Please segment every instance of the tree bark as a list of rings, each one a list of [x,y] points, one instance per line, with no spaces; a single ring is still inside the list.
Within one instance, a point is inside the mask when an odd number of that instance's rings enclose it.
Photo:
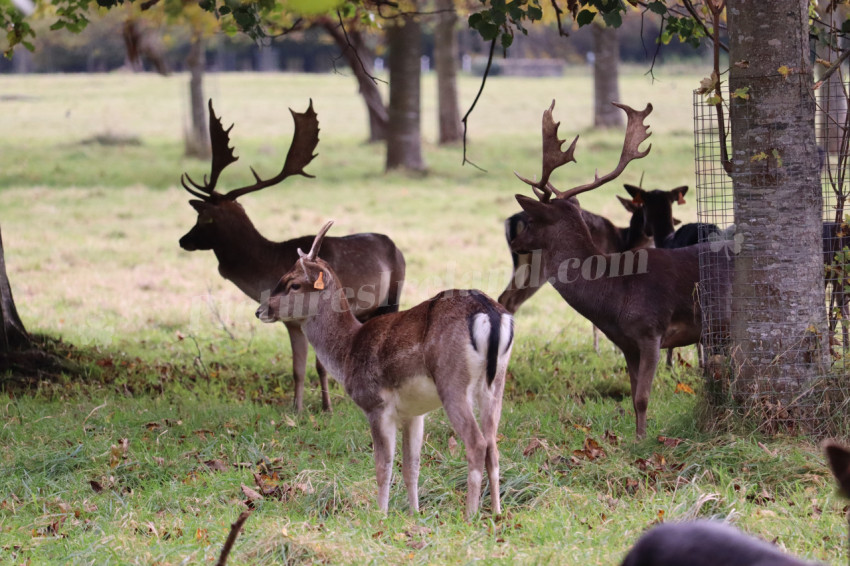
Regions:
[[[389,111],[389,121],[387,133],[387,150],[386,169],[390,170],[399,168],[420,172],[426,169],[421,149],[420,70],[421,42],[422,36],[421,25],[414,17],[405,15],[397,18],[396,23],[388,27],[386,32],[389,51],[388,59],[390,82]]]
[[[0,355],[26,347],[31,341],[17,312],[6,269],[2,235],[0,233],[0,314],[2,318],[2,325],[0,325]]]
[[[369,123],[369,142],[372,143],[386,140],[386,131],[389,118],[387,109],[382,99],[380,91],[374,78],[374,65],[375,55],[367,46],[361,33],[357,29],[351,28],[344,33],[339,23],[328,18],[321,18],[318,23],[327,31],[337,44],[356,78],[358,83],[360,93],[367,108]]]
[[[206,64],[205,49],[206,43],[202,30],[195,27],[192,31],[189,53],[186,60],[190,73],[189,89],[191,121],[185,140],[185,151],[186,155],[203,159],[208,159],[211,155],[211,150],[207,124],[206,111],[203,88],[203,78]]]
[[[623,113],[610,102],[620,101],[618,77],[619,53],[619,44],[617,30],[606,25],[593,24],[592,27],[594,58],[594,126],[601,128],[623,127]]]
[[[458,56],[458,45],[456,27],[458,19],[453,0],[437,0],[437,10],[440,11],[434,31],[434,46],[435,66],[437,77],[439,133],[438,141],[440,145],[455,143],[462,140],[463,134],[458,97],[457,80]]]
[[[772,407],[786,407],[817,375],[823,375],[828,348],[821,241],[822,206],[815,135],[813,77],[808,52],[807,0],[729,0],[727,7],[730,42],[730,92],[748,86],[750,99],[731,98],[732,172],[736,233],[742,236],[740,253],[736,257],[732,291],[731,356],[733,376],[733,393],[737,400],[767,402]]]

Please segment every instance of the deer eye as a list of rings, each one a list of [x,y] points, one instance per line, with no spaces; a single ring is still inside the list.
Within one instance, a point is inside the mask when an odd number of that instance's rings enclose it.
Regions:
[[[289,290],[292,291],[296,291],[300,289],[301,285],[297,283],[293,283],[290,287]]]

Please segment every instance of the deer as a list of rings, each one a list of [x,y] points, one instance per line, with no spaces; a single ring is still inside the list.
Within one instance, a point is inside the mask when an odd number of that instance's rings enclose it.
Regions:
[[[273,177],[262,179],[252,167],[255,183],[222,193],[216,190],[217,182],[223,170],[238,159],[230,145],[229,134],[234,125],[225,130],[210,101],[208,105],[210,117],[209,126],[212,150],[211,170],[202,183],[197,183],[185,172],[181,177],[181,184],[195,199],[188,201],[197,213],[196,225],[180,239],[179,244],[186,251],[212,250],[217,258],[219,274],[233,283],[245,294],[258,303],[272,290],[279,280],[299,259],[297,250],[309,245],[313,239],[312,235],[279,242],[270,241],[260,234],[237,199],[242,196],[277,184],[294,174],[312,178],[304,169],[313,159],[318,140],[318,120],[311,101],[307,110],[302,113],[291,111],[295,126],[292,142],[281,171]],[[336,266],[342,280],[348,289],[354,315],[362,320],[397,311],[405,273],[405,261],[403,255],[390,238],[381,234],[363,233],[328,239],[325,245],[325,257],[330,264]],[[286,322],[291,346],[294,387],[294,405],[297,412],[303,411],[303,396],[308,348],[308,341],[298,324]],[[326,371],[318,360],[316,366],[321,388],[322,407],[324,411],[332,411]]]
[[[617,196],[618,200],[631,215],[629,227],[617,227],[606,218],[582,209],[582,215],[591,233],[591,237],[599,244],[600,248],[609,253],[622,252],[652,245],[652,240],[646,233],[644,216],[642,206],[635,204],[630,200]],[[514,315],[521,305],[538,291],[545,282],[539,275],[539,262],[530,254],[519,254],[511,252],[513,266],[510,282],[498,298],[498,302],[504,306]],[[505,234],[508,245],[527,225],[527,213],[519,212],[505,220]],[[598,353],[598,329],[593,326],[593,349]]]
[[[352,312],[341,281],[332,266],[318,255],[332,222],[328,222],[318,233],[310,249],[284,276],[255,313],[264,322],[284,321],[300,325],[324,365],[366,415],[371,431],[378,491],[378,508],[387,513],[397,428],[402,428],[402,471],[411,515],[419,511],[418,482],[425,414],[443,405],[454,432],[464,441],[468,470],[465,518],[468,522],[479,509],[484,467],[488,474],[493,515],[501,515],[497,437],[507,368],[513,344],[513,317],[505,308],[478,290],[446,290],[410,309],[359,322]],[[477,407],[480,424],[474,419]]]
[[[698,520],[676,523],[662,523],[642,535],[623,560],[622,566],[711,566],[717,564],[728,566],[810,566],[814,564],[783,552],[773,544],[745,534],[730,525],[715,520]],[[840,491],[845,498],[850,498],[850,450],[833,440],[826,440],[822,446],[832,473],[837,480]],[[850,513],[847,520],[850,524]]]
[[[648,248],[614,254],[604,252],[593,239],[575,196],[606,184],[620,175],[631,161],[645,157],[652,146],[640,151],[640,145],[651,135],[643,122],[653,108],[649,103],[642,112],[614,102],[627,116],[627,128],[619,162],[613,170],[601,176],[597,172],[593,181],[564,191],[557,190],[548,180],[557,167],[573,161],[578,135],[566,151],[561,150],[564,141],[558,138],[558,124],[553,119],[554,102],[543,114],[543,171],[539,181],[532,181],[516,173],[519,179],[531,186],[536,198],[518,194],[515,199],[528,215],[528,226],[510,242],[514,253],[540,253],[542,274],[568,304],[600,329],[623,352],[629,376],[636,424],[636,440],[646,436],[646,416],[650,393],[659,358],[659,349],[694,344],[700,340],[702,329],[701,301],[728,298],[733,257],[706,248],[705,244],[672,250]],[[699,280],[699,255],[700,251],[717,255],[716,264],[729,273],[716,285],[700,290],[700,297],[696,296]],[[729,310],[728,301],[719,303],[726,306],[714,321],[717,332],[728,334]]]

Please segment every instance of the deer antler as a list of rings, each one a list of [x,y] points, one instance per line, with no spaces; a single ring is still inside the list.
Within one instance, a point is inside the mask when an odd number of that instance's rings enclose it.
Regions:
[[[220,117],[216,116],[213,108],[212,99],[210,99],[208,105],[210,117],[209,126],[212,155],[212,162],[209,180],[205,174],[203,185],[194,182],[186,172],[181,177],[181,182],[184,188],[191,194],[207,201],[224,196],[214,191],[219,175],[224,168],[239,159],[233,154],[234,148],[229,147],[229,133],[233,125],[226,129],[223,128]],[[187,180],[192,186],[187,185]]]
[[[234,200],[241,196],[279,183],[291,175],[299,174],[312,179],[315,176],[305,173],[304,168],[318,155],[313,153],[318,143],[319,126],[316,113],[313,108],[311,99],[308,109],[302,113],[295,112],[290,109],[295,125],[292,142],[283,167],[279,174],[263,181],[252,166],[251,170],[257,182],[252,185],[232,190],[223,197],[229,200]]]
[[[605,184],[619,176],[631,160],[644,158],[651,150],[651,144],[643,151],[639,151],[640,144],[650,137],[649,126],[643,123],[644,119],[650,114],[653,108],[649,102],[643,111],[637,111],[626,105],[612,102],[616,106],[627,113],[627,125],[623,147],[619,162],[615,169],[601,177],[596,172],[594,180],[590,183],[573,188],[567,191],[562,192],[555,190],[557,199],[567,199]]]
[[[320,230],[315,237],[309,253],[304,253],[300,248],[296,249],[300,257],[299,262],[307,278],[309,279],[309,275],[306,268],[305,260],[312,261],[316,259],[324,238],[326,234],[334,222],[329,220]]]
[[[575,160],[573,155],[578,139],[577,135],[566,152],[560,150],[565,141],[558,138],[557,132],[560,122],[555,123],[552,114],[555,104],[555,99],[549,107],[544,113],[542,120],[543,147],[542,156],[543,162],[542,175],[540,181],[534,182],[515,173],[518,178],[531,186],[537,197],[543,202],[547,202],[553,193],[560,194],[549,182],[550,175],[556,168],[567,163]]]

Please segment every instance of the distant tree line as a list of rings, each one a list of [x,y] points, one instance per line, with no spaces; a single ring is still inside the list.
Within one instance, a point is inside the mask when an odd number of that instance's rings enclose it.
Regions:
[[[63,30],[47,33],[51,21],[34,22],[37,35],[33,54],[19,47],[13,60],[0,58],[0,72],[110,72],[128,64],[122,30],[126,18],[118,11],[109,11],[96,18],[81,32],[76,34]],[[327,72],[347,65],[339,56],[339,49],[320,29],[312,28],[304,31],[287,35],[261,45],[241,34],[234,36],[219,34],[209,40],[206,47],[207,69],[215,71],[277,71]],[[571,64],[583,64],[593,49],[592,28],[588,26],[570,31],[569,37],[560,37],[554,25],[531,26],[527,35],[518,34],[508,53],[508,58],[556,58]],[[641,19],[638,13],[627,15],[618,31],[620,60],[625,62],[648,63],[655,56],[658,21],[652,18]],[[184,71],[191,41],[189,29],[172,24],[155,30],[154,37],[170,70]],[[487,53],[487,46],[474,30],[464,29],[457,34],[460,54],[482,59]],[[705,57],[708,51],[673,41],[661,51],[658,61],[681,60]],[[426,30],[423,39],[423,55],[434,61],[434,35]],[[376,35],[370,41],[379,46],[384,39]],[[483,65],[473,65],[470,70],[480,73]],[[496,75],[500,69],[498,56],[494,69]]]

